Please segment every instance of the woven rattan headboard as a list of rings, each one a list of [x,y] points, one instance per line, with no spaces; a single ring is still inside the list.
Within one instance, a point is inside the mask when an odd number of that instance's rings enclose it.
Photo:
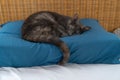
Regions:
[[[71,16],[75,13],[79,13],[79,17],[82,18],[94,18],[99,20],[102,25],[103,25],[106,30],[111,31],[116,28],[119,27],[120,27],[120,0],[0,0],[0,23],[3,23],[7,21],[16,20],[24,19],[29,15],[32,13],[43,10],[55,11],[60,13],[63,14]]]

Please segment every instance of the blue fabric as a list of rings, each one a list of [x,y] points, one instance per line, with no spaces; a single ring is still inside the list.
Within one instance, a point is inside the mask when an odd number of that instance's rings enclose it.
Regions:
[[[22,38],[21,40],[21,25],[22,25],[24,21],[16,21],[14,22],[9,22],[3,25],[2,29],[0,29],[0,67],[6,66],[19,67],[39,66],[44,65],[55,64],[60,60],[62,56],[62,52],[59,49],[59,48],[51,44],[43,43],[35,43],[23,40]],[[74,63],[83,64],[90,63],[88,64],[95,63],[102,63],[115,64],[119,64],[120,62],[120,40],[115,35],[104,30],[97,20],[91,19],[82,19],[81,22],[82,23],[87,26],[91,26],[92,28],[91,30],[84,33],[80,35],[75,35],[68,37],[61,38],[69,47],[71,54],[69,61],[69,63]]]

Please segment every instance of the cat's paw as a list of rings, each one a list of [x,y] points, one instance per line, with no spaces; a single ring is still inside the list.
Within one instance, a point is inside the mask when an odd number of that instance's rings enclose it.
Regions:
[[[91,27],[90,26],[86,26],[83,28],[85,32],[86,31],[87,31],[91,29]]]

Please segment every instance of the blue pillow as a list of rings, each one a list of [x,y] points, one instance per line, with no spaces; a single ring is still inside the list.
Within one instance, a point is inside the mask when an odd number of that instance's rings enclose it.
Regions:
[[[22,25],[24,21],[21,20],[19,21],[10,22],[10,21],[6,23],[1,25],[2,26],[2,30],[0,30],[0,33],[7,34],[17,35],[20,36],[21,34],[21,30],[20,30]]]
[[[17,67],[21,67],[40,66],[45,65],[56,64],[62,57],[62,53],[59,49],[59,48],[51,44],[43,43],[35,43],[23,40],[22,38],[21,40],[21,27],[24,21],[17,21],[13,22],[5,23],[0,31],[0,67],[6,66]],[[80,22],[87,26],[91,26],[92,28],[91,30],[84,33],[80,35],[75,35],[67,37],[61,38],[68,46],[70,50],[70,56],[69,63],[87,64],[87,63],[91,64],[96,63],[94,64],[100,63],[115,64],[119,64],[120,62],[120,40],[115,35],[104,30],[97,20],[93,19],[81,19]]]

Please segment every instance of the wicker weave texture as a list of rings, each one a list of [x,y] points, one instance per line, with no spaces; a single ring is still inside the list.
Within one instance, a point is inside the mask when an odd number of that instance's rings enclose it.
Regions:
[[[66,15],[73,16],[74,13],[78,13],[80,18],[94,18],[99,20],[101,24],[106,30],[111,31],[119,27],[120,27],[120,0],[0,0],[0,23],[2,23],[13,20],[22,20],[29,16],[31,14],[38,11],[46,10],[53,11]]]

